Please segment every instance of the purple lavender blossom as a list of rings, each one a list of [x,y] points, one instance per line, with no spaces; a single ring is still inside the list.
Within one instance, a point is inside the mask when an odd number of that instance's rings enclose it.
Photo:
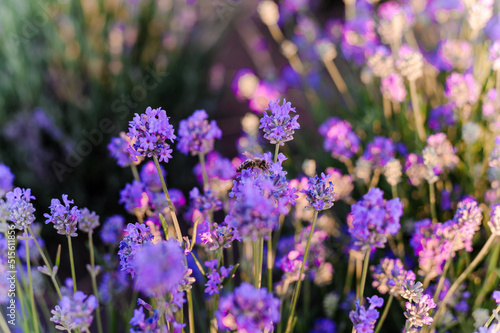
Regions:
[[[143,210],[147,208],[149,200],[150,194],[145,185],[139,181],[135,180],[130,184],[126,184],[124,189],[120,193],[120,198],[119,203],[124,205],[124,206],[128,213],[134,214],[136,210]]]
[[[34,222],[36,218],[34,214],[35,209],[30,201],[35,199],[35,197],[31,195],[31,189],[22,189],[18,187],[11,191],[6,194],[7,204],[8,209],[10,213],[9,220],[14,223],[16,229],[25,231],[24,232],[27,236],[27,228]]]
[[[308,183],[308,188],[301,191],[306,194],[306,197],[310,205],[317,211],[327,210],[331,208],[334,204],[336,192],[332,192],[334,188],[332,182],[326,183],[329,177],[322,173],[320,178],[317,176],[309,178]]]
[[[405,327],[405,332],[411,332],[411,328],[419,329],[425,325],[429,325],[433,322],[433,318],[429,316],[429,311],[435,308],[436,306],[431,296],[425,294],[418,302],[414,304],[410,302],[406,302],[406,310],[404,314],[407,319]]]
[[[372,164],[374,168],[380,167],[384,167],[394,156],[394,146],[392,140],[384,137],[376,136],[373,141],[368,144],[366,149],[362,157],[363,160],[368,161]]]
[[[102,275],[100,284],[98,288],[99,299],[107,303],[113,299],[113,295],[117,295],[125,291],[129,284],[127,273],[123,271],[119,270],[118,271],[104,272]]]
[[[134,309],[133,315],[129,322],[132,328],[131,328],[130,332],[159,332],[168,331],[167,326],[159,326],[159,314],[157,309],[153,309],[150,305],[146,303],[139,298],[138,300],[138,304],[143,306],[138,309]],[[150,317],[146,318],[144,312],[144,308],[149,311]]]
[[[64,194],[62,195],[63,203],[62,205],[59,199],[52,199],[50,209],[51,213],[49,214],[45,213],[44,215],[47,219],[45,222],[46,224],[53,223],[55,228],[59,234],[75,237],[77,236],[77,224],[82,216],[80,211],[77,206],[69,207],[75,202],[72,200],[68,200],[68,195]]]
[[[445,169],[453,169],[459,162],[459,158],[455,155],[455,150],[452,144],[447,138],[446,134],[442,133],[437,133],[433,135],[430,135],[427,139],[427,146],[435,150],[436,156],[436,165],[433,169],[434,173],[437,175],[441,174]]]
[[[405,270],[403,264],[400,259],[396,259],[384,258],[378,266],[372,268],[372,275],[374,280],[372,286],[378,290],[382,294],[390,293],[391,295],[398,296],[402,291],[402,285],[410,280],[413,281],[417,278],[413,272]]]
[[[445,129],[445,126],[451,126],[455,124],[455,122],[453,110],[453,106],[450,104],[445,104],[435,108],[431,110],[429,115],[428,124],[430,128],[436,131],[440,131]]]
[[[100,231],[100,236],[103,243],[110,245],[114,245],[121,239],[123,232],[123,226],[126,220],[120,215],[114,215],[106,219]]]
[[[351,125],[347,122],[335,117],[330,117],[319,128],[319,133],[325,138],[323,146],[326,151],[331,152],[332,156],[342,161],[345,159],[349,159],[353,157],[355,153],[359,150],[360,145],[360,141],[356,134],[352,130]]]
[[[291,250],[288,254],[284,256],[280,259],[276,261],[276,266],[280,269],[285,273],[282,279],[285,279],[291,282],[298,281],[299,275],[303,260],[303,256],[296,250]],[[309,268],[306,261],[304,268],[306,270]],[[305,277],[305,274],[302,274],[301,279],[302,281]]]
[[[312,329],[308,332],[311,333],[336,333],[337,329],[335,328],[337,328],[334,322],[331,320],[327,318],[319,318],[314,321],[314,325]]]
[[[393,101],[401,103],[405,101],[407,93],[403,78],[402,76],[395,72],[388,76],[381,79],[381,83],[380,90],[383,95]]]
[[[480,208],[475,200],[469,197],[458,203],[456,211],[454,215],[453,220],[445,222],[442,229],[436,233],[441,234],[451,243],[453,243],[453,251],[464,249],[468,252],[472,252],[472,239],[476,231],[479,230],[483,216]]]
[[[493,290],[492,297],[499,306],[500,304],[500,290],[495,290],[494,292]]]
[[[355,244],[360,245],[365,248],[384,247],[387,240],[387,235],[396,235],[400,228],[400,219],[403,214],[403,206],[398,197],[387,201],[383,200],[383,191],[377,188],[371,188],[369,192],[363,196],[362,200],[351,206],[353,216],[352,225],[349,229],[349,232],[356,240]]]
[[[210,270],[207,276],[208,281],[205,285],[206,287],[205,291],[208,295],[219,294],[219,292],[223,286],[222,284],[225,278],[228,278],[234,266],[232,264],[228,267],[220,267],[220,274],[217,269],[218,263],[218,259],[213,259],[213,260],[205,262],[205,266]]]
[[[256,113],[260,114],[266,107],[269,101],[271,100],[273,101],[279,99],[281,95],[279,91],[273,87],[270,83],[261,81],[257,84],[256,88],[252,94],[249,99],[248,105],[250,109]]]
[[[170,149],[170,145],[166,143],[167,139],[173,142],[176,137],[174,133],[173,127],[169,122],[166,112],[160,108],[154,109],[148,107],[145,112],[146,113],[140,115],[136,113],[132,121],[129,122],[129,131],[127,134],[130,139],[137,141],[133,144],[133,148],[129,148],[124,150],[131,153],[131,158],[136,162],[138,156],[144,156],[151,157],[155,155],[159,156],[159,161],[163,161],[167,162],[171,157],[172,149]]]
[[[220,225],[216,223],[213,223],[212,228],[209,228],[203,232],[200,232],[201,242],[206,245],[209,251],[215,251],[219,249],[230,248],[233,241],[237,240],[241,242],[241,238],[237,229],[228,226],[223,224]]]
[[[269,102],[269,106],[264,112],[264,114],[260,121],[259,129],[263,129],[264,133],[264,138],[270,141],[271,144],[278,144],[283,146],[285,142],[289,141],[293,139],[293,135],[296,129],[300,129],[300,126],[296,119],[300,116],[296,115],[292,118],[289,114],[291,112],[296,112],[295,108],[291,107],[291,103],[284,99],[282,105],[279,105],[279,98],[276,101],[272,100]],[[267,110],[271,111],[271,114],[266,113]]]
[[[354,18],[347,20],[344,25],[342,31],[342,40],[341,49],[346,59],[354,61],[355,64],[360,65],[366,60],[366,55],[380,43],[375,32],[375,23],[372,17],[371,13],[364,13]]]
[[[375,309],[383,305],[383,299],[375,295],[371,297],[366,297],[370,305],[367,310],[364,305],[360,305],[360,301],[358,298],[355,302],[356,309],[351,311],[349,314],[349,317],[354,325],[354,329],[358,332],[374,333],[375,324],[379,316],[379,312]]]
[[[220,210],[222,207],[222,201],[218,199],[215,195],[210,189],[206,189],[202,195],[198,188],[194,187],[189,194],[192,204],[194,208],[199,210],[203,214],[209,212],[209,211],[214,212]]]
[[[11,171],[9,167],[1,163],[0,164],[0,198],[4,197],[4,195],[8,192],[12,190],[13,186],[14,176]]]
[[[420,186],[425,178],[427,172],[426,167],[423,163],[422,156],[412,153],[406,157],[406,162],[404,168],[404,170],[409,179],[410,183],[414,186]]]
[[[454,72],[447,78],[446,83],[446,89],[445,94],[449,101],[454,105],[459,108],[463,107],[467,104],[473,104],[477,102],[479,98],[480,89],[475,80],[472,74],[469,73],[461,74]]]
[[[216,179],[224,181],[231,180],[235,177],[236,173],[236,168],[232,165],[230,160],[221,156],[218,152],[212,151],[206,155],[206,159],[205,163],[206,171],[208,176],[210,180]],[[200,183],[204,183],[203,182],[202,170],[200,162],[195,167],[193,171],[197,179]]]
[[[78,227],[81,231],[89,233],[89,232],[93,233],[93,229],[97,228],[100,225],[99,220],[99,216],[94,212],[90,212],[87,208],[83,208],[81,211],[81,218],[78,222]]]
[[[201,153],[205,154],[213,150],[214,143],[215,139],[220,139],[222,135],[222,132],[217,125],[215,119],[208,123],[208,115],[205,110],[196,110],[193,114],[185,120],[180,121],[179,126],[179,141],[177,147],[181,152],[187,155],[189,153],[194,156],[195,155]]]
[[[140,174],[140,178],[141,182],[147,186],[151,191],[156,192],[160,191],[162,188],[161,181],[159,176],[154,161],[148,161],[141,169]],[[167,173],[164,168],[160,164],[160,169],[164,178],[165,178]]]
[[[280,301],[276,298],[264,288],[260,289],[254,288],[251,284],[244,282],[232,292],[221,298],[217,312],[215,313],[220,329],[236,330],[240,332],[261,332],[265,330],[272,331],[275,323],[279,322],[280,318],[280,310],[279,312]]]
[[[152,296],[160,297],[164,295],[168,292],[172,292],[178,288],[183,280],[187,269],[184,263],[184,255],[179,243],[172,239],[168,241],[164,241],[157,244],[149,243],[145,244],[138,249],[131,264],[135,272],[135,289]],[[155,258],[155,260],[150,259]]]
[[[110,152],[110,155],[117,160],[117,164],[122,167],[125,167],[132,164],[135,164],[134,160],[131,156],[130,150],[132,149],[132,144],[131,146],[132,141],[122,132],[119,137],[113,137],[107,147]]]
[[[82,291],[78,291],[70,296],[63,296],[58,305],[56,305],[54,310],[51,310],[52,316],[49,320],[55,323],[56,329],[68,331],[75,330],[87,331],[89,328],[93,320],[92,312],[97,308],[98,304],[96,297],[94,295],[86,296]]]
[[[135,274],[135,269],[134,260],[136,254],[142,246],[146,244],[151,242],[153,236],[150,232],[150,228],[143,224],[137,223],[133,224],[129,223],[125,229],[125,231],[127,234],[121,242],[120,242],[118,254],[120,259],[121,270],[131,274],[133,278]]]

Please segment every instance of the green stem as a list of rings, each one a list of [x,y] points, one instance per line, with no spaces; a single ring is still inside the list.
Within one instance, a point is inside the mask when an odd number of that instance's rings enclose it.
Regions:
[[[370,253],[370,249],[369,247],[366,251],[365,257],[363,265],[362,277],[361,277],[359,298],[360,300],[360,304],[364,304],[363,297],[365,287],[368,269]]]
[[[93,233],[91,229],[88,233],[89,243],[90,259],[92,272],[91,273],[91,280],[94,294],[97,299],[98,297],[98,293],[96,280],[95,265],[94,251],[93,240]],[[97,322],[98,330],[99,333],[103,333],[101,316],[99,302],[97,302],[97,306],[95,310]]]
[[[280,145],[278,144],[276,144],[275,147],[274,162],[275,163],[276,163],[278,159],[279,149]]]
[[[188,310],[188,316],[190,333],[195,333],[194,316],[193,305],[192,290],[190,289],[191,290],[187,290],[187,294]]]
[[[136,181],[140,181],[140,179],[136,164],[133,163],[129,166],[131,166],[131,170],[134,178]]]
[[[381,171],[378,167],[374,169],[373,176],[369,186],[369,188],[373,188],[373,187],[377,186],[377,185],[379,181]]]
[[[74,261],[72,245],[71,236],[67,235],[69,251],[70,259],[71,271],[73,283],[73,289],[76,294],[77,291],[76,276],[75,272]]]
[[[430,202],[430,206],[431,212],[432,222],[435,223],[439,220],[437,220],[436,205],[436,200],[434,184],[433,183],[429,183],[429,190]]]
[[[309,251],[312,237],[317,219],[319,211],[315,210],[313,219],[310,232],[307,243],[298,279],[294,293],[293,298],[292,306],[290,315],[288,319],[287,326],[285,332],[287,333],[291,333],[292,329],[292,325],[295,312],[296,305],[300,294],[300,289],[302,282],[302,277],[304,273],[305,265]]]
[[[454,248],[457,238],[456,236],[451,249],[451,250],[444,267],[442,273],[438,282],[438,284],[433,297],[434,301],[437,302],[439,298],[439,295],[444,284],[445,278],[448,270],[451,264],[452,260],[451,261],[454,252],[453,249]]]
[[[7,324],[3,315],[0,315],[0,328],[2,332],[7,333],[11,333],[10,329]]]
[[[430,328],[431,332],[432,331],[441,318],[446,307],[447,303],[461,284],[476,267],[482,260],[488,252],[489,248],[495,239],[497,234],[492,234],[482,248],[476,257],[460,276],[455,281],[448,290],[444,298],[438,308],[434,317],[434,320]]]
[[[498,313],[500,310],[500,304],[493,312],[493,313],[489,318],[487,322],[485,323],[484,327],[489,327],[489,326],[493,321],[495,317],[495,313]]]
[[[378,333],[382,327],[383,324],[387,316],[390,307],[394,298],[394,297],[391,293],[388,299],[381,317],[377,324],[376,328],[374,332],[374,333]]]
[[[51,279],[54,285],[54,286],[60,300],[62,297],[62,295],[58,284],[54,276],[52,267],[39,244],[36,237],[31,229],[31,227],[28,227],[28,230],[34,241],[43,260],[51,275]]]
[[[159,175],[163,190],[169,206],[169,210],[171,214],[172,219],[174,226],[175,232],[176,230],[177,240],[182,243],[182,235],[177,218],[174,208],[174,207],[170,198],[162,172],[159,163],[158,158],[156,154],[154,154],[153,157],[156,167],[157,171]]]
[[[267,282],[268,286],[268,291],[272,293],[272,288],[273,284],[272,279],[273,259],[272,240],[272,232],[269,232],[269,238],[267,242],[267,260],[268,278]]]
[[[418,99],[415,82],[414,80],[410,80],[409,82],[410,90],[410,94],[414,116],[415,124],[420,141],[423,142],[426,140],[426,135],[424,127],[424,123],[425,119],[423,119],[419,105]]]
[[[210,184],[207,172],[206,170],[205,155],[204,153],[198,153],[199,158],[202,171],[203,180],[204,190],[210,187]]]
[[[38,319],[35,300],[34,297],[33,284],[32,280],[31,267],[30,259],[29,244],[28,238],[25,239],[26,249],[26,253],[27,261],[26,259],[28,277],[29,279],[30,298],[32,314],[32,319],[34,327],[34,331],[38,333],[39,332],[38,323]]]

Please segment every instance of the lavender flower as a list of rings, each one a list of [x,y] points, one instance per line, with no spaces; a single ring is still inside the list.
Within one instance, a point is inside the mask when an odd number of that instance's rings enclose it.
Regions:
[[[152,241],[153,236],[150,232],[150,228],[142,224],[137,223],[133,224],[129,223],[126,228],[125,231],[127,234],[121,242],[120,242],[118,254],[120,259],[121,270],[131,274],[133,278],[135,274],[135,270],[134,259],[136,254],[143,245]]]
[[[490,220],[488,221],[488,225],[492,233],[499,235],[500,235],[500,204],[496,204],[491,206]]]
[[[93,320],[92,312],[97,308],[98,304],[96,297],[94,295],[86,296],[82,291],[78,291],[70,296],[63,296],[58,305],[56,305],[54,310],[51,310],[52,316],[49,320],[56,324],[56,329],[66,331],[76,330],[87,331],[89,328]]]
[[[435,131],[439,131],[445,129],[445,126],[451,126],[455,124],[455,121],[453,111],[453,105],[449,104],[445,104],[435,108],[430,111],[428,122],[429,127]]]
[[[249,108],[256,113],[260,114],[270,100],[272,101],[276,100],[280,98],[280,92],[276,89],[268,82],[260,81],[257,85],[255,89],[249,99],[248,104]]]
[[[303,260],[303,256],[296,250],[292,250],[280,259],[276,261],[276,267],[280,268],[280,269],[285,273],[281,280],[287,280],[290,282],[298,281],[299,275]],[[306,262],[304,267],[305,271],[309,268]],[[300,278],[302,281],[305,277],[304,273]]]
[[[220,329],[236,330],[240,332],[261,332],[265,330],[272,331],[275,325],[272,324],[279,322],[280,318],[280,310],[279,312],[280,301],[265,289],[256,289],[251,284],[244,282],[232,292],[221,298],[218,309],[215,315],[219,324]]]
[[[342,31],[342,40],[341,49],[344,55],[347,60],[353,60],[355,64],[360,65],[365,61],[367,50],[374,49],[379,43],[375,30],[375,23],[372,15],[370,13],[362,15],[359,15],[354,18],[347,20],[344,25]]]
[[[106,219],[100,231],[100,235],[102,242],[109,245],[113,245],[117,243],[120,238],[121,240],[123,227],[125,220],[121,215],[114,215]]]
[[[372,268],[373,281],[372,285],[382,294],[390,293],[392,295],[397,296],[402,293],[402,287],[404,283],[408,283],[408,281],[414,281],[416,278],[415,274],[411,271],[406,271],[400,259],[394,259],[384,258],[378,266]]]
[[[218,199],[215,195],[210,189],[206,189],[205,193],[201,194],[198,188],[194,187],[189,194],[192,201],[193,207],[199,210],[202,214],[210,211],[213,212],[220,210],[222,207],[222,201]]]
[[[148,207],[149,200],[150,194],[144,184],[139,181],[135,180],[130,184],[126,184],[124,189],[120,193],[120,198],[119,203],[123,204],[128,213],[134,214],[137,212],[145,211]]]
[[[12,191],[7,193],[6,196],[8,209],[10,213],[9,219],[14,223],[16,229],[25,231],[25,234],[27,234],[27,228],[34,222],[36,218],[34,214],[35,209],[30,201],[31,199],[35,200],[35,197],[31,195],[31,189],[22,189],[18,187]]]
[[[394,146],[392,140],[384,137],[376,136],[371,143],[368,144],[366,149],[362,157],[362,159],[371,163],[374,168],[380,167],[384,167],[394,156]]]
[[[117,164],[122,167],[125,167],[129,165],[137,163],[131,155],[131,150],[133,150],[132,146],[135,141],[129,139],[123,131],[119,137],[113,137],[107,147],[110,152],[110,155],[117,160]]]
[[[77,236],[77,224],[82,216],[80,211],[77,206],[69,207],[75,202],[72,200],[68,200],[68,195],[64,194],[62,195],[63,203],[62,205],[59,199],[52,199],[50,209],[51,213],[49,214],[45,213],[44,215],[47,219],[45,222],[46,224],[53,223],[55,228],[59,234],[75,237]]]
[[[148,309],[151,316],[146,318],[143,307],[138,309],[134,309],[133,315],[129,322],[132,328],[131,328],[130,332],[160,332],[169,330],[165,326],[161,327],[158,322],[159,318],[158,309]]]
[[[351,206],[353,216],[352,225],[349,229],[349,233],[357,240],[355,244],[370,248],[373,247],[384,247],[387,240],[387,235],[396,235],[400,228],[400,218],[403,214],[403,206],[398,197],[385,202],[383,198],[383,191],[377,188],[371,188],[369,192],[363,196],[362,200]]]
[[[142,183],[148,187],[151,191],[156,192],[160,191],[162,188],[161,181],[159,176],[154,161],[149,161],[141,168],[140,175],[140,179]],[[167,173],[164,168],[160,164],[160,169],[164,178],[165,178]]]
[[[173,142],[175,138],[173,126],[169,122],[166,112],[160,108],[154,109],[148,107],[145,112],[146,113],[140,115],[136,113],[134,119],[129,122],[129,131],[127,134],[130,139],[137,141],[133,144],[133,148],[126,149],[125,151],[130,152],[132,160],[137,161],[137,156],[144,156],[151,157],[155,155],[159,156],[159,160],[167,162],[171,157],[172,149],[170,149],[170,145],[166,143],[167,139]]]
[[[335,192],[333,192],[333,185],[330,181],[327,185],[328,178],[323,172],[320,177],[317,176],[309,178],[308,183],[308,188],[301,191],[306,194],[307,199],[312,208],[318,211],[326,210],[330,209],[333,205],[335,200]]]
[[[336,200],[341,200],[349,198],[352,191],[354,187],[351,175],[343,175],[339,170],[329,167],[325,170],[328,177],[327,182],[333,184],[336,191],[335,196]]]
[[[355,302],[356,309],[351,311],[349,314],[349,317],[354,325],[354,329],[358,332],[374,333],[374,330],[376,321],[379,317],[379,312],[375,309],[383,306],[383,299],[375,295],[371,297],[366,297],[370,305],[367,310],[364,305],[360,305],[360,301],[358,298]]]
[[[410,332],[411,328],[419,329],[425,325],[429,325],[433,322],[433,318],[429,316],[429,311],[435,308],[436,306],[431,296],[425,295],[416,303],[406,302],[406,310],[404,314],[407,319],[405,327],[405,332]]]
[[[187,269],[184,263],[184,255],[182,249],[175,240],[171,239],[168,241],[161,242],[157,244],[148,243],[138,249],[131,264],[135,272],[135,289],[152,296],[162,296],[177,289],[183,280]],[[155,257],[154,261],[150,260]]]
[[[319,128],[319,132],[325,139],[323,146],[325,150],[331,152],[332,156],[340,160],[349,159],[359,150],[360,145],[360,141],[356,134],[352,130],[351,125],[347,122],[334,117],[330,117]]]
[[[447,78],[446,83],[446,89],[445,94],[449,101],[455,106],[461,108],[469,104],[469,105],[473,104],[477,102],[479,98],[480,89],[475,80],[473,76],[469,73],[461,74],[454,72]]]
[[[218,259],[213,259],[213,260],[205,262],[205,266],[211,271],[207,275],[208,282],[205,284],[206,288],[205,291],[208,295],[219,294],[219,290],[221,290],[223,286],[222,284],[225,278],[228,278],[234,266],[232,264],[228,267],[220,267],[220,274],[217,269],[218,263]]]
[[[452,251],[456,251],[464,249],[470,253],[472,250],[472,239],[476,231],[479,230],[483,216],[480,208],[475,200],[469,197],[459,202],[453,220],[444,223],[442,229],[437,231],[438,235],[442,234],[450,243],[453,243],[453,247]]]
[[[380,90],[384,97],[388,98],[392,101],[401,103],[405,101],[407,94],[406,88],[402,76],[397,73],[393,73],[381,79],[381,83]]]
[[[292,140],[295,130],[301,128],[297,120],[299,116],[295,115],[292,119],[289,114],[291,111],[295,113],[295,108],[292,108],[290,102],[286,102],[284,98],[282,105],[279,105],[279,98],[276,101],[272,100],[269,102],[269,106],[264,112],[264,116],[260,119],[261,124],[258,129],[263,129],[264,133],[264,138],[270,141],[271,144],[278,144],[283,146],[285,142]],[[272,111],[270,115],[266,112],[268,110]]]
[[[204,232],[200,234],[201,238],[201,242],[206,245],[209,251],[214,251],[225,248],[230,248],[232,241],[237,240],[241,242],[241,238],[237,229],[230,227],[226,225],[220,225],[216,223],[213,223],[213,226]]]
[[[392,186],[397,186],[401,180],[402,172],[402,168],[401,163],[398,159],[394,158],[387,162],[387,163],[383,169],[384,176],[385,176],[388,183]]]
[[[423,58],[421,53],[417,50],[413,49],[407,45],[402,45],[398,53],[398,58],[396,61],[396,66],[402,76],[406,77],[409,81],[413,81],[417,79],[423,75]]]
[[[213,119],[209,124],[208,119],[208,115],[205,110],[196,110],[193,114],[185,120],[180,121],[179,126],[179,141],[177,146],[180,151],[185,154],[191,153],[193,155],[201,153],[205,154],[213,150],[214,143],[215,139],[220,139],[222,135],[222,132]]]
[[[410,183],[415,186],[420,186],[422,183],[427,173],[426,167],[423,163],[422,157],[416,154],[412,153],[407,156],[405,165],[404,170],[409,179]]]
[[[100,225],[99,220],[99,216],[94,212],[90,212],[87,208],[83,208],[81,211],[81,218],[78,222],[78,228],[84,232],[93,232],[93,229],[97,228]]]
[[[12,190],[13,186],[14,176],[11,171],[9,167],[1,163],[0,164],[0,198],[4,197],[4,195],[8,192]]]
[[[335,323],[331,320],[327,318],[319,318],[314,321],[314,325],[312,329],[308,332],[310,333],[334,333],[337,331]]]
[[[447,139],[446,134],[442,133],[438,133],[431,135],[427,138],[427,147],[433,148],[435,151],[435,161],[436,165],[432,168],[435,174],[438,175],[442,173],[446,169],[453,169],[459,162],[459,158],[455,154],[455,150],[451,142]]]

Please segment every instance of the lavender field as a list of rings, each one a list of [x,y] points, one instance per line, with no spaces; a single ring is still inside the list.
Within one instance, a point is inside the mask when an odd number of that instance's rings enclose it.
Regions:
[[[4,0],[0,4],[0,332],[118,333],[122,332],[233,333],[377,333],[381,332],[428,333],[500,333],[500,2],[491,0],[113,0]]]

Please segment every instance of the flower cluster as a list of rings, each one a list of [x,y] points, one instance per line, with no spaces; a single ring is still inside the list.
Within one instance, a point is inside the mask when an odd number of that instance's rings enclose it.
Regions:
[[[129,223],[125,229],[126,235],[122,241],[120,242],[118,254],[120,259],[121,270],[131,274],[133,278],[135,274],[135,270],[134,259],[136,254],[141,247],[152,240],[153,236],[150,232],[150,228],[142,224],[137,223],[133,224]]]
[[[409,281],[413,281],[417,278],[412,271],[408,271],[404,269],[403,264],[400,259],[394,259],[384,258],[378,266],[372,268],[372,275],[374,280],[372,284],[374,288],[376,288],[382,294],[390,293],[391,295],[398,296],[402,291],[402,286]]]
[[[388,138],[378,136],[373,139],[373,141],[368,144],[366,149],[362,157],[362,160],[369,161],[374,168],[383,167],[394,157],[394,146],[392,140]]]
[[[213,119],[209,124],[208,119],[208,115],[205,110],[196,110],[192,115],[185,120],[180,121],[179,126],[179,141],[177,146],[180,151],[185,154],[191,153],[193,155],[202,153],[205,154],[213,150],[214,143],[215,139],[220,139],[222,135],[222,132]]]
[[[319,132],[324,138],[323,146],[326,151],[331,152],[332,156],[340,160],[349,159],[353,157],[360,147],[360,141],[356,134],[352,130],[351,125],[346,121],[341,120],[335,117],[330,117],[319,128]]]
[[[215,195],[210,189],[206,189],[202,195],[198,189],[199,188],[195,187],[190,191],[189,195],[192,202],[192,206],[203,214],[209,212],[214,212],[220,210],[222,207],[222,201],[218,199]]]
[[[148,208],[150,194],[147,187],[140,181],[135,180],[130,184],[126,184],[124,189],[120,193],[120,198],[119,203],[124,205],[125,209],[130,213],[133,214],[144,211]]]
[[[140,179],[143,184],[150,190],[154,192],[160,191],[162,187],[160,178],[157,171],[155,163],[153,161],[149,161],[141,168],[140,175]],[[165,179],[166,176],[166,172],[164,168],[160,164],[160,169],[162,174]]]
[[[179,287],[183,280],[187,269],[184,263],[184,255],[182,250],[178,243],[171,238],[169,241],[165,241],[155,244],[149,242],[145,244],[137,250],[131,263],[135,274],[135,288],[140,291],[152,296],[156,295],[160,296],[164,295],[168,292],[173,292]],[[150,259],[155,258],[155,260]]]
[[[318,211],[327,210],[333,206],[335,199],[336,192],[332,192],[334,188],[332,182],[326,183],[329,177],[322,173],[320,178],[317,176],[309,178],[308,183],[308,188],[301,191],[306,194],[307,200],[314,210]]]
[[[362,332],[373,333],[377,319],[379,318],[379,313],[377,309],[382,306],[385,300],[375,295],[371,297],[366,297],[369,303],[369,307],[367,309],[364,305],[360,305],[360,299],[356,300],[355,303],[356,309],[351,311],[349,314],[349,317],[354,325],[354,329],[358,332]]]
[[[232,227],[222,224],[213,223],[212,228],[209,228],[205,231],[200,234],[201,242],[206,245],[209,251],[215,251],[219,249],[230,248],[233,241],[236,240],[241,241],[238,230]]]
[[[387,235],[396,235],[400,228],[400,219],[403,214],[403,206],[398,197],[387,201],[383,200],[383,191],[377,188],[371,188],[369,192],[363,196],[362,200],[351,206],[352,213],[353,217],[352,224],[349,228],[349,232],[356,240],[356,244],[366,247],[384,247],[387,240]]]
[[[220,329],[236,330],[239,332],[261,332],[265,330],[272,331],[275,325],[272,324],[279,322],[280,318],[280,301],[265,289],[256,289],[251,284],[244,282],[232,292],[221,298],[217,312],[215,313]]]
[[[77,224],[82,217],[81,211],[75,206],[69,206],[75,202],[72,200],[68,200],[68,195],[64,194],[62,195],[63,203],[61,203],[59,199],[52,199],[50,208],[50,214],[46,213],[44,215],[47,219],[45,222],[46,224],[53,223],[55,228],[59,234],[75,237],[77,236]]]
[[[295,108],[291,107],[291,103],[284,99],[282,105],[279,105],[279,99],[275,101],[271,100],[269,103],[269,107],[264,111],[264,116],[260,119],[261,125],[258,127],[264,131],[264,138],[270,141],[271,144],[278,144],[283,146],[285,142],[292,140],[295,130],[301,128],[297,120],[299,116],[295,115],[292,119],[289,114],[291,112],[295,112]],[[271,114],[266,113],[267,110],[271,110]]]
[[[234,266],[232,264],[228,267],[220,266],[220,274],[217,268],[218,264],[218,259],[213,259],[213,260],[205,262],[205,266],[210,270],[207,276],[208,280],[205,285],[206,287],[205,291],[208,295],[219,294],[219,291],[223,288],[222,282],[223,284],[224,279],[228,278]]]
[[[70,296],[64,295],[61,299],[58,305],[56,305],[54,310],[51,310],[52,316],[49,320],[56,324],[56,329],[60,330],[69,331],[76,330],[87,331],[92,323],[93,319],[92,312],[97,308],[98,304],[96,297],[94,295],[86,296],[82,291],[78,291]]]
[[[159,160],[167,162],[171,157],[172,150],[166,140],[173,142],[176,138],[173,127],[169,122],[166,112],[160,108],[155,109],[148,107],[144,114],[140,115],[136,113],[132,121],[129,122],[129,131],[127,134],[132,141],[136,140],[132,147],[124,150],[130,153],[132,160],[137,161],[137,156],[144,156],[151,157],[154,155],[159,156]]]
[[[16,229],[23,230],[27,234],[27,228],[36,220],[34,213],[35,209],[30,201],[35,199],[35,197],[31,195],[31,189],[22,189],[18,187],[12,191],[7,193],[6,195],[8,210],[10,211],[10,215],[9,219],[14,223]]]
[[[133,156],[131,156],[131,151],[133,150],[132,146],[135,140],[131,140],[123,131],[119,137],[113,137],[107,147],[110,152],[111,156],[117,160],[117,164],[122,167],[124,167],[133,164],[140,162],[135,160]]]
[[[407,319],[405,327],[405,332],[412,332],[412,330],[419,329],[425,325],[429,325],[433,322],[433,318],[429,316],[429,311],[435,308],[436,306],[431,296],[427,295],[423,295],[419,300],[414,303],[410,302],[406,302],[405,306],[407,310],[403,313]]]
[[[123,231],[123,227],[126,220],[120,215],[115,215],[106,219],[100,231],[100,237],[104,244],[113,245],[117,243],[121,238]]]
[[[78,223],[78,227],[81,231],[89,233],[94,231],[92,230],[96,228],[100,225],[99,220],[99,216],[94,212],[90,212],[87,208],[83,208],[81,211],[81,218]]]

